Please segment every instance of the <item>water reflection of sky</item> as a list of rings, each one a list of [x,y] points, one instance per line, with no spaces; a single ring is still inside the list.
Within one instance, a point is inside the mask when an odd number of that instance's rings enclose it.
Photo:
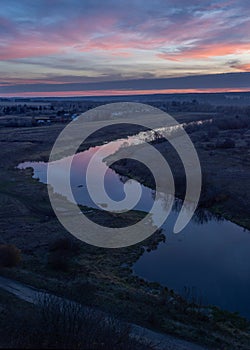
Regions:
[[[217,305],[228,310],[237,311],[250,318],[250,300],[249,296],[250,290],[250,236],[249,232],[226,220],[221,221],[210,213],[206,211],[198,210],[195,217],[181,233],[176,235],[172,233],[174,224],[181,206],[180,201],[176,200],[169,216],[163,227],[166,238],[166,243],[161,243],[156,251],[144,254],[134,266],[135,273],[147,279],[159,282],[182,293],[185,286],[194,288],[196,294],[201,294],[203,302]],[[55,192],[67,195],[62,185],[66,170],[72,159],[71,172],[71,185],[73,194],[78,204],[94,207],[97,207],[90,198],[86,185],[85,173],[90,159],[102,146],[97,146],[75,155],[73,159],[69,157],[55,162],[55,171],[52,185]],[[114,200],[119,201],[124,198],[123,183],[124,179],[100,162],[91,175],[97,179],[102,167],[106,167],[105,182],[105,188],[109,196]],[[39,178],[41,182],[47,183],[47,163],[41,162],[27,162],[19,165],[19,168],[34,167],[34,178]],[[151,189],[142,186],[142,196],[135,209],[146,211],[150,210],[154,201],[154,194]],[[125,141],[130,144],[142,142],[148,134],[144,134],[139,140],[135,137],[108,143],[110,153],[114,153]],[[158,215],[164,205],[159,199]]]
[[[204,303],[213,304],[232,311],[238,311],[242,314],[250,318],[250,301],[249,297],[250,287],[250,256],[249,252],[250,244],[250,236],[249,231],[245,231],[237,225],[227,221],[218,221],[211,219],[208,223],[201,225],[197,224],[195,221],[191,221],[181,233],[176,235],[171,233],[177,214],[172,212],[167,222],[164,226],[167,233],[166,238],[166,243],[161,243],[156,251],[144,254],[134,266],[135,273],[150,280],[159,282],[182,293],[185,286],[194,288],[197,294],[200,294]]]

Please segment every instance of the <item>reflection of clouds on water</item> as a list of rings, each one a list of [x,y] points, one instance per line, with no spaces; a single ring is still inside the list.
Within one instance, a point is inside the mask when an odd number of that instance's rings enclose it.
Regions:
[[[84,179],[86,176],[86,170],[89,164],[89,160],[96,156],[96,161],[90,173],[93,181],[93,190],[99,197],[97,204],[104,210],[110,210],[110,205],[108,205],[106,196],[100,198],[100,193],[97,189],[95,185],[99,179],[101,173],[106,174],[106,182],[107,190],[112,193],[112,187],[116,187],[116,192],[121,194],[119,198],[124,195],[124,187],[118,183],[126,184],[129,197],[132,198],[135,191],[134,184],[128,176],[121,175],[110,170],[104,160],[107,154],[111,154],[123,148],[123,156],[130,157],[130,149],[129,145],[141,144],[142,148],[148,135],[154,135],[154,131],[139,133],[139,135],[143,135],[144,140],[141,138],[138,142],[138,135],[111,142],[102,146],[92,147],[88,150],[50,163],[53,169],[52,175],[50,178],[50,184],[53,188],[54,192],[64,195],[73,202],[75,197],[78,204],[98,207],[88,200],[86,184]],[[171,202],[173,202],[172,210],[178,213],[183,205],[183,201],[174,198],[173,193],[166,193],[158,191],[157,196],[155,191],[142,185],[142,198],[137,205],[133,208],[149,212],[153,205],[152,217],[154,224],[158,223],[164,212],[169,211]],[[19,165],[19,168],[25,168],[30,167],[34,168],[34,177],[39,177],[41,182],[47,183],[47,163],[43,162],[26,162]],[[214,217],[212,214],[199,208],[196,212],[194,219],[197,223],[207,222]],[[74,199],[72,196],[72,192],[67,190],[64,185],[64,179],[70,163],[72,168],[71,182],[74,189],[73,191]],[[186,202],[183,211],[183,215],[188,217],[193,210],[193,206],[191,202]],[[126,165],[126,159],[122,159],[123,165]],[[124,207],[123,210],[131,209],[131,205],[129,208]],[[158,166],[156,162],[155,168]],[[137,197],[136,203],[139,201]]]
[[[161,226],[171,211],[172,204],[174,200],[174,184],[173,175],[169,165],[159,150],[152,145],[151,141],[157,141],[161,142],[161,138],[166,137],[182,160],[186,171],[187,185],[186,196],[183,207],[178,216],[174,230],[179,233],[192,217],[192,210],[185,209],[185,201],[191,196],[199,198],[199,178],[194,188],[192,180],[192,175],[200,177],[198,173],[194,174],[192,164],[189,164],[191,154],[197,164],[196,168],[200,168],[198,158],[192,143],[183,128],[183,124],[178,124],[172,117],[151,107],[138,104],[130,104],[124,103],[105,107],[102,115],[102,108],[98,108],[93,111],[85,113],[85,117],[93,113],[94,117],[107,117],[112,111],[115,117],[127,110],[133,120],[128,123],[136,125],[134,112],[143,112],[143,119],[152,109],[154,113],[149,121],[138,123],[148,130],[126,138],[103,144],[102,146],[93,147],[86,151],[73,156],[66,156],[77,151],[82,137],[81,131],[82,126],[80,118],[75,122],[68,125],[60,135],[53,148],[48,167],[48,183],[53,187],[53,191],[67,197],[72,204],[82,204],[97,207],[114,212],[120,212],[135,209],[145,211],[152,215],[153,222]],[[111,172],[104,160],[112,153],[114,162],[120,159],[117,150],[123,149],[122,158],[126,157],[144,164],[150,171],[155,181],[156,192],[153,197],[151,190],[131,179],[126,181],[119,182],[119,176]],[[163,124],[155,123],[155,113],[160,115],[164,114],[164,122],[167,127],[155,127]],[[87,134],[103,125],[91,125],[87,132]],[[131,151],[131,145],[137,145],[136,152]],[[64,158],[58,161],[58,156],[63,154]],[[115,125],[109,122],[104,125]],[[67,147],[71,145],[69,152]],[[121,108],[120,113],[116,111]]]

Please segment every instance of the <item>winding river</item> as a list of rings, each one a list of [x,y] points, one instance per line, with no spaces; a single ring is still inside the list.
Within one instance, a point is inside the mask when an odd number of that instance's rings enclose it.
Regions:
[[[212,304],[231,311],[237,312],[250,319],[250,232],[231,222],[214,216],[206,211],[198,211],[191,221],[181,233],[173,234],[173,227],[177,217],[180,201],[176,199],[175,204],[167,220],[162,227],[167,241],[159,244],[156,250],[144,253],[134,266],[134,273],[148,280],[158,282],[184,295],[204,304]],[[97,208],[89,196],[86,185],[85,176],[87,166],[90,159],[102,146],[96,146],[74,156],[71,169],[71,182],[72,192],[78,204]],[[118,201],[124,198],[124,179],[108,167],[101,161],[99,167],[106,167],[105,184],[106,191],[111,198]],[[60,182],[71,159],[68,157],[55,162],[55,180],[51,184],[56,192],[68,196],[64,192]],[[18,165],[19,169],[30,167],[34,169],[34,178],[38,178],[43,183],[47,183],[47,162],[25,162]],[[142,185],[142,196],[134,209],[145,211],[149,211],[154,201],[154,194],[152,190]],[[140,134],[108,143],[111,154],[124,144],[138,144],[148,137],[145,132]],[[93,175],[98,174],[98,165]]]

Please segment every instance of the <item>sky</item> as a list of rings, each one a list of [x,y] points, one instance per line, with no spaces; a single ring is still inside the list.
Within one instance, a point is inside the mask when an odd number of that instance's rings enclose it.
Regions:
[[[250,0],[244,0],[112,0],[0,0],[0,96],[55,96],[123,94],[169,92],[250,91]]]

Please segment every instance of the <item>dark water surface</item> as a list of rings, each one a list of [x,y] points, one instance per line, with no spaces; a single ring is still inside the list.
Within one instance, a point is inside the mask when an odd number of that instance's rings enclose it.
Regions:
[[[181,233],[173,234],[173,227],[178,215],[179,200],[176,200],[175,205],[163,227],[163,232],[166,237],[166,242],[159,244],[157,250],[144,253],[134,266],[134,273],[149,280],[158,282],[183,294],[185,287],[192,290],[191,294],[196,295],[206,304],[213,304],[231,311],[237,311],[242,315],[250,318],[250,232],[229,221],[220,219],[205,211],[199,211],[197,214]],[[85,177],[86,168],[90,159],[101,146],[96,146],[74,156],[71,169],[71,180],[72,192],[78,204],[97,208],[96,204],[93,203],[87,191]],[[113,200],[120,200],[124,198],[123,183],[123,178],[107,167],[102,161],[99,167],[106,167],[105,184],[106,191]],[[55,180],[51,184],[56,192],[67,195],[60,186],[60,182],[71,159],[69,157],[56,162],[55,173]],[[19,164],[18,168],[32,167],[34,171],[34,178],[38,178],[42,183],[47,183],[47,162],[26,162]],[[142,196],[135,209],[149,211],[152,206],[154,198],[153,191],[142,185]],[[115,151],[125,142],[138,143],[138,137],[134,136],[127,139],[120,140],[109,143],[110,151]],[[98,165],[93,176],[98,176]]]

